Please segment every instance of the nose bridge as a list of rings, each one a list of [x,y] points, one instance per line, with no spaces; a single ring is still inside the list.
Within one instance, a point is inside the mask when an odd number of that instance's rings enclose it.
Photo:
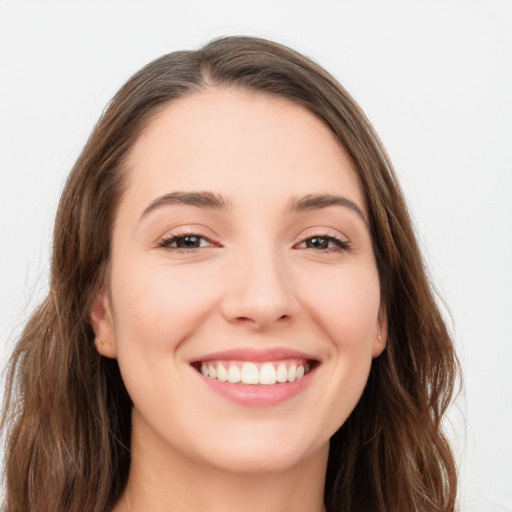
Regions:
[[[225,299],[225,313],[230,321],[244,321],[258,327],[263,328],[275,322],[289,319],[293,316],[295,300],[289,267],[287,263],[286,256],[278,245],[268,240],[260,240],[234,250],[233,259],[231,267],[232,271],[226,278],[230,281]]]

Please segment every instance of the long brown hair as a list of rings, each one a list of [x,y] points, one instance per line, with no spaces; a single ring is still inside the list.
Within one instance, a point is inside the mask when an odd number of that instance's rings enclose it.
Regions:
[[[374,130],[357,104],[335,79],[314,62],[281,45],[256,38],[230,37],[216,40],[197,51],[176,52],[161,57],[140,70],[118,92],[99,121],[69,177],[60,202],[55,225],[49,294],[28,322],[11,358],[2,424],[6,437],[6,504],[8,512],[110,511],[126,486],[130,462],[131,402],[123,384],[116,361],[101,357],[95,349],[89,315],[92,302],[103,285],[109,262],[112,225],[124,183],[124,162],[138,136],[155,114],[171,101],[211,86],[243,87],[282,97],[314,111],[331,129],[351,156],[365,192],[372,238],[389,325],[387,349],[373,363],[366,389],[352,414],[331,439],[325,490],[327,512],[454,511],[457,477],[452,453],[441,428],[442,419],[451,398],[458,371],[453,345],[429,283],[404,199],[388,158]]]

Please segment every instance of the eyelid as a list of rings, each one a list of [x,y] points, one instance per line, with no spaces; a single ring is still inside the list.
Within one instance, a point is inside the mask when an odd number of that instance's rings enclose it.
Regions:
[[[337,229],[327,227],[323,226],[313,226],[310,228],[308,228],[302,231],[296,238],[295,244],[310,238],[318,237],[333,238],[345,243],[350,243],[350,237],[344,233]]]
[[[166,238],[161,239],[160,244],[159,242],[159,247],[167,248],[186,249],[186,250],[191,249],[195,249],[203,247],[212,246],[216,245],[208,239],[206,237],[194,234],[187,234],[185,235],[173,236]],[[171,244],[188,237],[194,237],[200,240],[203,240],[207,242],[207,244],[201,244],[197,247],[192,247],[188,248],[184,247],[177,247],[179,246],[173,247]]]
[[[297,238],[293,246],[293,248],[321,253],[337,252],[337,253],[349,251],[352,249],[350,238],[336,230],[318,226],[310,228],[302,232]],[[314,238],[320,238],[325,239],[335,244],[335,247],[318,248],[308,247],[301,247],[301,245]]]
[[[350,243],[339,238],[334,236],[328,235],[314,235],[309,237],[308,237],[301,241],[295,246],[300,246],[305,243],[316,238],[325,240],[329,243],[333,242],[336,248],[340,250],[348,250]],[[304,247],[311,249],[321,251],[321,248],[308,247]],[[334,249],[332,246],[322,250]]]
[[[154,246],[156,249],[160,248],[178,252],[193,252],[202,249],[212,247],[221,247],[222,245],[214,239],[214,236],[206,235],[200,228],[177,228],[168,232],[157,239]],[[175,247],[170,245],[177,240],[182,239],[187,237],[196,237],[199,239],[205,240],[208,244],[190,248],[182,247]]]
[[[201,228],[193,227],[181,227],[170,230],[155,241],[154,248],[160,248],[167,249],[171,251],[186,251],[190,252],[211,247],[222,247],[224,246],[213,237],[204,233]],[[326,228],[314,227],[301,233],[291,247],[301,249],[309,249],[316,252],[334,252],[347,251],[351,249],[351,243],[350,238],[336,230]],[[204,244],[201,242],[198,247],[181,247],[173,246],[170,244],[187,237],[196,237],[208,243]],[[321,238],[334,243],[335,247],[318,248],[310,247],[299,247],[313,238]]]

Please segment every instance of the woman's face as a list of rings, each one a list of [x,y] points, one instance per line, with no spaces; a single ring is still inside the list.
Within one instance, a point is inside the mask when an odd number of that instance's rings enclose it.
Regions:
[[[170,103],[147,127],[135,145],[129,159],[127,187],[121,199],[113,231],[109,284],[92,309],[92,320],[97,334],[96,347],[105,357],[117,357],[124,382],[133,402],[133,443],[143,455],[159,458],[174,457],[230,471],[275,471],[290,468],[312,457],[326,457],[329,438],[345,421],[357,403],[365,385],[372,361],[385,347],[386,318],[380,307],[379,281],[367,223],[367,211],[360,183],[347,154],[326,125],[308,110],[286,100],[243,90],[215,88]]]

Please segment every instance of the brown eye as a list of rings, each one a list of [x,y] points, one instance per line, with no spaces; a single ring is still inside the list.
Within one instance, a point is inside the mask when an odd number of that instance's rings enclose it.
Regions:
[[[314,236],[304,240],[297,246],[300,248],[313,249],[313,250],[330,252],[333,251],[338,251],[338,252],[350,249],[349,242],[337,238],[337,237],[324,235],[326,236]]]
[[[327,249],[329,246],[329,242],[330,240],[326,237],[314,237],[305,241],[306,246],[307,248],[320,249]]]
[[[193,235],[188,235],[190,236],[180,237],[175,239],[176,243],[177,248],[196,248],[201,246],[201,237]]]
[[[159,247],[165,248],[171,250],[177,250],[181,249],[186,250],[188,249],[191,250],[214,245],[209,240],[202,236],[191,234],[187,235],[179,236],[175,236],[161,240]]]

